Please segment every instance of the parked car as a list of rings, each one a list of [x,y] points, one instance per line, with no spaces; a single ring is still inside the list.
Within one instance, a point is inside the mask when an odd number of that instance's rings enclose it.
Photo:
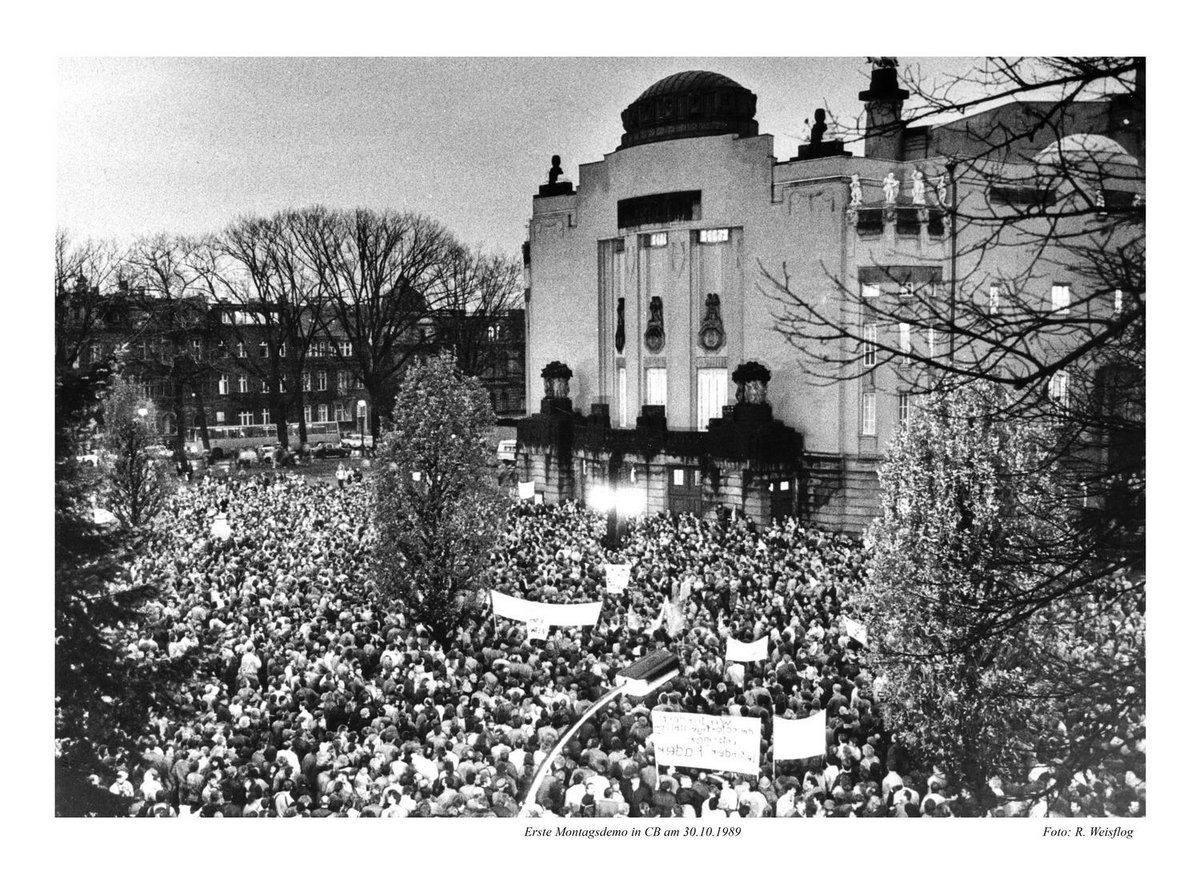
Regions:
[[[506,439],[499,441],[497,451],[497,456],[500,461],[516,461],[517,440],[513,439]]]
[[[252,448],[244,448],[237,453],[237,466],[240,468],[248,468],[258,461],[258,453]]]
[[[341,447],[349,449],[361,449],[363,446],[363,439],[361,435],[354,434],[341,437]]]

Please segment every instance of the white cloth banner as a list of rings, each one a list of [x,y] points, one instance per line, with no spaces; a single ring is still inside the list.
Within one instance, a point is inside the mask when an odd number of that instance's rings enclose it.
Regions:
[[[527,482],[518,482],[518,496],[520,500],[530,500],[534,498],[534,481],[529,481]]]
[[[768,638],[764,637],[756,641],[749,643],[743,643],[727,637],[726,661],[751,662],[768,659]]]
[[[654,754],[658,765],[669,765],[727,771],[756,775],[760,772],[760,742],[762,734],[762,724],[759,718],[708,715],[655,710],[651,712]]]
[[[775,716],[773,720],[774,742],[774,760],[800,759],[824,755],[826,751],[826,718],[825,711],[805,718],[793,720]]]
[[[547,626],[587,626],[596,624],[603,604],[598,602],[575,604],[554,604],[528,601],[491,590],[493,611],[499,616],[527,623],[533,620],[544,621]]]
[[[857,641],[865,647],[867,644],[867,629],[865,624],[849,618],[845,618],[845,623],[847,634],[849,637]]]
[[[610,593],[618,594],[626,590],[629,583],[631,568],[629,564],[606,564],[604,566],[606,578],[606,591]]]
[[[549,624],[544,619],[538,618],[532,618],[526,622],[527,630],[527,636],[529,640],[546,640],[548,636]]]

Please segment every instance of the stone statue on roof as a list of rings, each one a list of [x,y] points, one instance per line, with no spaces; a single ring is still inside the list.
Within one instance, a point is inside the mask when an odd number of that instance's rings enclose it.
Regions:
[[[914,205],[923,206],[926,202],[926,184],[924,174],[918,169],[914,169],[911,174],[912,183],[911,192],[911,198]]]
[[[850,201],[849,206],[852,208],[857,208],[861,206],[862,202],[862,189],[861,180],[859,174],[852,174],[850,181]]]
[[[900,187],[900,183],[894,172],[889,172],[882,185],[885,203],[893,206],[896,202]]]
[[[898,68],[898,57],[893,57],[881,56],[879,57],[868,57],[867,59],[872,65],[873,69]]]

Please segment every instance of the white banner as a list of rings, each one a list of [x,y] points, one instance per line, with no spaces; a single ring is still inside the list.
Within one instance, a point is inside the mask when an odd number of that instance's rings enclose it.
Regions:
[[[775,760],[801,759],[810,757],[823,756],[826,752],[826,716],[823,712],[802,719],[792,720],[776,716],[773,720],[774,741],[773,752]]]
[[[764,637],[756,641],[749,643],[743,643],[728,637],[725,657],[726,661],[751,662],[768,659],[768,638]]]
[[[867,629],[865,624],[849,618],[845,618],[845,623],[847,634],[849,637],[857,641],[865,647],[867,644]]]
[[[529,640],[547,640],[549,629],[550,624],[541,618],[531,618],[526,622],[527,630],[527,636]]]
[[[756,775],[760,772],[760,745],[762,727],[760,718],[706,715],[655,710],[651,712],[653,731],[652,738],[656,764],[710,769]]]
[[[534,489],[535,485],[533,480],[526,482],[518,482],[518,496],[520,500],[530,500],[534,498],[535,491]]]
[[[603,604],[598,602],[575,604],[554,604],[528,601],[491,590],[493,611],[499,616],[527,623],[533,620],[544,621],[547,625],[562,626],[587,626],[596,624]]]
[[[619,594],[627,589],[630,577],[631,565],[627,564],[606,564],[604,566],[606,578],[606,591],[610,593]]]

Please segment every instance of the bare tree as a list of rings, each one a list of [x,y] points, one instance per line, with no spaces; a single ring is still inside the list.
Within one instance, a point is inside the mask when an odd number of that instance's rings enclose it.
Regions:
[[[454,246],[436,270],[437,306],[430,314],[436,328],[438,343],[453,352],[458,368],[469,376],[484,376],[505,364],[505,350],[501,343],[501,324],[509,312],[521,305],[521,265],[517,259]]]
[[[298,229],[303,255],[315,272],[318,286],[325,290],[327,315],[323,330],[339,356],[363,384],[371,402],[370,426],[373,437],[379,437],[381,411],[390,411],[399,376],[416,349],[419,321],[436,307],[436,278],[452,242],[444,228],[433,220],[416,214],[358,209],[351,212],[309,211]],[[339,339],[349,341],[349,354],[343,352]]]
[[[197,265],[203,249],[201,242],[187,236],[161,234],[137,240],[125,257],[122,269],[127,274],[130,295],[144,315],[144,331],[155,347],[153,354],[139,369],[143,378],[165,383],[169,390],[168,407],[174,419],[176,433],[171,441],[178,453],[184,448],[189,409],[195,411],[204,445],[208,445],[206,404],[209,393],[209,381],[213,371],[204,343],[209,339],[206,285]]]
[[[117,279],[122,258],[119,248],[111,241],[75,240],[66,229],[57,229],[55,240],[55,368],[70,368],[78,365],[83,352],[98,336],[109,301],[108,295]]]

